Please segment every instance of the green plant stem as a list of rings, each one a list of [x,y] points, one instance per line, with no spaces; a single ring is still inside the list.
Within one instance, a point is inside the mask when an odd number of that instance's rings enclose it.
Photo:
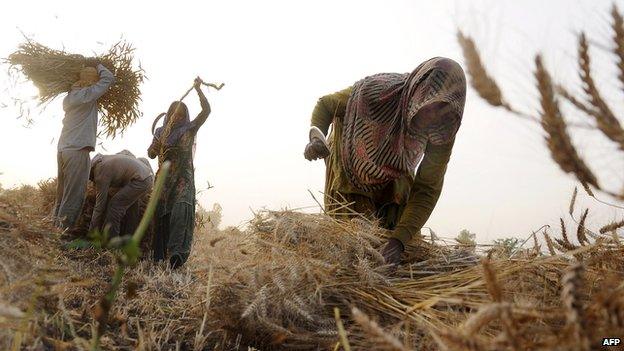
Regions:
[[[94,333],[91,348],[92,351],[96,351],[100,349],[100,338],[104,331],[105,324],[122,282],[126,268],[133,266],[137,261],[140,253],[139,249],[140,243],[148,228],[151,220],[155,213],[160,196],[164,187],[165,181],[168,175],[170,166],[170,162],[164,162],[161,166],[151,196],[144,214],[138,227],[131,238],[122,249],[116,252],[118,265],[113,276],[110,287],[105,295],[100,301],[101,314],[97,318],[99,324]]]
[[[137,229],[132,237],[132,243],[138,246],[140,243],[148,228],[151,220],[156,210],[159,199],[164,186],[165,180],[169,173],[170,163],[167,161],[161,165],[159,172],[160,172],[158,179],[156,181],[152,195],[149,201],[143,217]]]
[[[116,294],[121,284],[125,270],[125,266],[120,264],[117,268],[113,276],[112,283],[111,281],[111,286],[105,297],[111,306],[116,297]]]
[[[339,308],[335,307],[334,308],[334,316],[336,321],[339,337],[340,343],[341,343],[344,350],[345,351],[351,351],[350,345],[348,339],[346,331],[343,324],[340,316],[340,312]]]

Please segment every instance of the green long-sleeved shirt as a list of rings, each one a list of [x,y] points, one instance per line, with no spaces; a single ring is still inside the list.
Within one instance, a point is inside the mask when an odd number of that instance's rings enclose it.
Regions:
[[[330,125],[333,124],[332,136],[328,139],[332,150],[327,163],[327,167],[333,167],[332,179],[327,179],[326,193],[330,192],[328,188],[344,193],[354,193],[366,196],[383,205],[388,202],[394,202],[403,207],[398,223],[392,232],[392,236],[400,240],[405,246],[414,235],[418,235],[431,214],[441,193],[445,174],[453,146],[453,142],[443,145],[427,144],[423,158],[414,177],[408,176],[396,180],[392,186],[383,189],[375,193],[362,192],[349,183],[343,170],[340,153],[333,150],[340,150],[342,129],[342,121],[346,111],[347,102],[352,90],[352,86],[336,93],[324,96],[319,99],[313,111],[310,124],[317,127],[327,135]]]

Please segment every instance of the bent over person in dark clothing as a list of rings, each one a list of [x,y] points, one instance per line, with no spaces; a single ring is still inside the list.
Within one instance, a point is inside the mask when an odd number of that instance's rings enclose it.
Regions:
[[[131,234],[139,223],[139,201],[142,196],[149,192],[153,184],[153,172],[147,160],[135,158],[132,154],[123,152],[115,155],[106,155],[96,154],[91,163],[91,175],[96,187],[96,199],[89,230],[108,228],[110,236],[116,236],[120,234],[121,221],[126,218],[127,225],[123,234]],[[109,200],[108,196],[110,188],[120,188]]]
[[[194,87],[199,97],[202,110],[191,122],[187,106],[182,101],[176,101],[171,104],[166,114],[163,126],[155,131],[153,140],[148,150],[148,154],[150,158],[158,157],[159,167],[166,161],[170,162],[170,173],[165,182],[164,188],[158,203],[156,223],[156,233],[153,245],[154,249],[154,260],[159,261],[168,259],[172,268],[177,268],[184,264],[189,257],[192,244],[195,221],[195,192],[193,154],[193,147],[195,138],[198,131],[210,114],[210,106],[201,88],[201,80],[197,77]]]
[[[309,144],[305,148],[304,156],[309,160],[326,158],[325,209],[330,215],[338,210],[344,213],[344,202],[353,211],[379,220],[381,225],[391,231],[389,240],[381,251],[387,264],[398,264],[405,247],[413,236],[419,235],[421,229],[434,209],[442,189],[444,177],[451,154],[456,134],[460,126],[465,101],[466,83],[464,72],[457,62],[447,58],[437,57],[421,63],[412,73],[382,73],[364,78],[347,89],[320,98],[312,114]],[[328,143],[325,138],[331,124],[333,128]]]

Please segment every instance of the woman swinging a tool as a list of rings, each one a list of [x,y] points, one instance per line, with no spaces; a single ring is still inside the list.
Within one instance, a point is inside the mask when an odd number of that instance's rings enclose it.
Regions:
[[[202,84],[209,85],[197,77],[192,88],[178,101],[174,101],[170,106],[167,113],[159,115],[165,117],[163,126],[154,131],[154,138],[148,150],[148,154],[151,159],[158,157],[159,167],[165,161],[169,161],[171,165],[170,172],[160,199],[156,214],[156,228],[153,251],[154,260],[161,261],[168,258],[171,268],[178,268],[186,262],[190,253],[195,222],[195,192],[193,154],[193,146],[197,132],[209,116],[211,109],[207,99],[201,89]],[[194,120],[190,120],[187,106],[181,101],[192,89],[196,91],[200,101],[201,111]]]

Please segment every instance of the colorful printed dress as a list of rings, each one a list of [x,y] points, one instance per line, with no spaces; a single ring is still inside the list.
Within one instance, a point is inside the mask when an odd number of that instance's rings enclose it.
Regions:
[[[166,161],[170,161],[170,173],[166,181],[156,212],[156,234],[154,240],[154,259],[158,261],[177,254],[182,263],[187,260],[191,250],[195,220],[195,198],[194,169],[192,153],[195,135],[195,130],[189,130],[180,139],[177,145],[166,148],[164,154],[158,155],[159,167]],[[154,140],[149,149],[160,150],[161,146],[159,140]]]
[[[168,139],[168,145],[163,145],[162,138],[155,136],[148,150],[148,155],[152,158],[158,156],[159,166],[158,176],[162,164],[166,161],[170,161],[170,171],[158,204],[156,215],[156,227],[153,245],[154,250],[153,254],[154,260],[159,261],[168,259],[173,267],[178,267],[185,263],[189,257],[192,245],[195,222],[196,192],[194,177],[193,153],[196,134],[207,118],[210,112],[210,107],[205,97],[199,91],[202,110],[195,120],[189,122],[188,111],[184,120],[177,129],[178,135],[172,139]]]

